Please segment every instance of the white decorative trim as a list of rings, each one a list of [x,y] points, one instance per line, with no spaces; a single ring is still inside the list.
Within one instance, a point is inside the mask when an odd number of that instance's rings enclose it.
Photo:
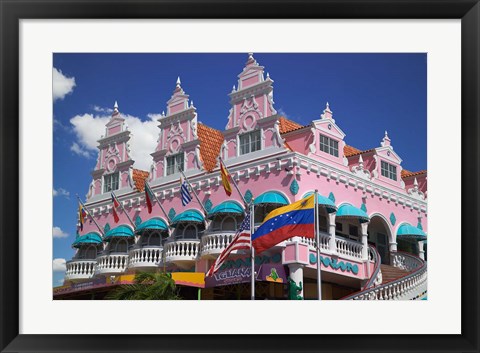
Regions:
[[[317,138],[316,129],[314,126],[311,129],[312,137],[313,135],[313,140],[311,144],[309,145],[309,149],[310,153],[315,153],[316,151],[316,142]]]
[[[359,161],[359,165],[351,168],[351,172],[362,179],[369,180],[371,179],[371,175],[369,171],[365,169],[364,168],[364,164],[362,156],[360,154]]]
[[[414,183],[414,187],[407,190],[407,193],[413,198],[421,201],[425,200],[425,197],[424,193],[419,190],[418,186],[418,182],[415,176]]]
[[[203,169],[204,165],[200,155],[200,145],[197,145],[195,148],[195,153],[194,160],[196,164],[198,169]]]

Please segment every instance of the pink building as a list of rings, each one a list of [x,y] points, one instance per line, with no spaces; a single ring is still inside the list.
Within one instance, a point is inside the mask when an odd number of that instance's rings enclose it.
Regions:
[[[218,159],[221,156],[247,202],[253,201],[255,208],[255,223],[259,225],[270,210],[298,201],[316,190],[320,193],[320,242],[323,299],[336,299],[412,299],[425,298],[427,277],[424,244],[428,232],[427,211],[427,171],[410,172],[402,168],[402,159],[394,150],[394,143],[386,132],[366,152],[347,145],[340,118],[336,121],[328,103],[317,119],[304,126],[278,115],[274,107],[272,80],[251,53],[229,96],[231,105],[224,132],[197,122],[197,111],[178,79],[165,113],[159,118],[157,148],[151,153],[152,165],[149,171],[135,170],[128,143],[130,135],[116,103],[104,137],[99,140],[99,152],[85,204],[96,222],[87,222],[73,245],[76,250],[74,257],[67,263],[66,282],[74,284],[129,275],[138,271],[168,271],[187,279],[189,274],[200,279],[231,240],[244,217],[245,204],[235,189],[229,198],[222,188]],[[257,298],[288,298],[287,276],[298,285],[298,297],[317,298],[316,241],[293,233],[292,237],[256,257]],[[249,298],[249,252],[234,253],[215,276],[189,284],[201,288],[202,299]],[[202,205],[195,198],[184,208],[180,196],[179,169],[183,170]],[[160,203],[154,200],[152,213],[147,210],[144,189],[146,181]],[[120,220],[116,224],[113,217],[111,190],[124,207],[117,210]]]

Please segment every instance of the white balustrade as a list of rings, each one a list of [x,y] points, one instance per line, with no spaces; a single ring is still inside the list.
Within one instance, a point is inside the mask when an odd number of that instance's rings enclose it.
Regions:
[[[214,232],[206,233],[202,236],[200,244],[201,252],[201,257],[215,257],[215,255],[219,255],[232,241],[236,233],[235,231],[220,231],[218,232]]]
[[[73,259],[73,260],[66,262],[66,268],[65,279],[68,280],[75,281],[80,280],[84,280],[92,278],[95,272],[96,260]]]
[[[395,252],[392,256],[392,265],[403,270],[410,271],[412,271],[419,267],[422,263],[417,259],[411,256],[406,255],[403,253],[399,252]]]
[[[184,240],[176,240],[165,243],[164,248],[166,262],[171,262],[175,263],[180,266],[184,265],[185,266],[185,262],[189,262],[186,266],[191,266],[196,259],[199,252],[200,246],[200,240],[194,239]]]
[[[129,255],[129,261],[128,268],[155,268],[159,266],[162,262],[162,247],[155,247],[150,246],[146,247],[138,248],[130,250]]]
[[[392,259],[394,266],[412,272],[403,277],[383,285],[379,285],[373,288],[353,295],[345,298],[346,299],[361,300],[413,300],[418,299],[426,295],[427,291],[427,279],[428,275],[427,270],[427,266],[425,262],[419,258],[405,253],[395,253]]]
[[[335,240],[336,242],[337,252],[340,256],[353,258],[357,260],[361,260],[362,258],[362,254],[363,244],[353,241],[341,238],[337,236]]]
[[[117,274],[125,272],[127,268],[129,255],[124,253],[111,253],[113,254],[104,255],[97,257],[97,263],[95,271],[95,274]]]

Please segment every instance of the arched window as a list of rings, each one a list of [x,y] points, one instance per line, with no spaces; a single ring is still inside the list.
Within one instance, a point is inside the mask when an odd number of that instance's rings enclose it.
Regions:
[[[221,224],[221,230],[228,231],[235,231],[237,228],[237,222],[235,218],[236,217],[229,216],[224,217]]]
[[[113,248],[113,252],[120,253],[126,253],[128,248],[128,243],[126,239],[118,239],[114,247]]]
[[[197,227],[193,224],[189,224],[188,226],[187,224],[183,230],[183,238],[186,239],[196,239],[198,234]]]
[[[97,248],[95,246],[91,245],[85,250],[85,253],[84,258],[87,259],[95,259],[97,256]]]

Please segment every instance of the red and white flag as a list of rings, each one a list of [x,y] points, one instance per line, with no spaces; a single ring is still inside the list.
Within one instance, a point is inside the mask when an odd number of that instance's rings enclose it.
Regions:
[[[205,276],[211,276],[218,271],[228,257],[231,252],[235,250],[250,249],[251,245],[251,220],[250,213],[247,213],[240,227],[234,237],[232,241],[219,256],[213,264]]]
[[[119,221],[119,217],[116,210],[120,205],[119,201],[118,200],[113,192],[111,192],[111,194],[113,205],[112,209],[113,213],[113,215],[115,223],[118,223]]]

